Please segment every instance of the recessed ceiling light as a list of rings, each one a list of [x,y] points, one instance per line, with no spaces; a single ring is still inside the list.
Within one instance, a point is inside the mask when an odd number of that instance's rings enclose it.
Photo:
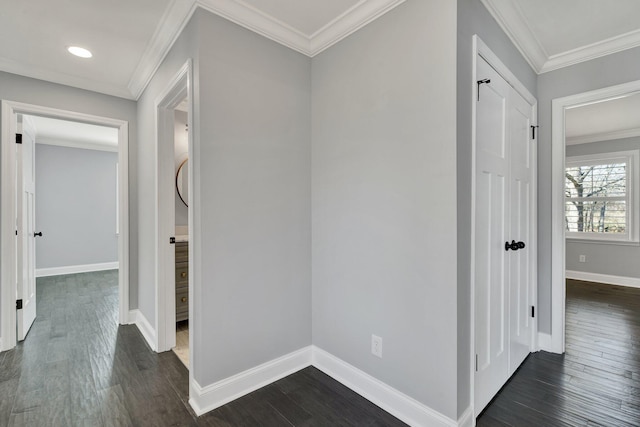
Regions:
[[[94,55],[88,50],[84,48],[76,46],[71,46],[66,49],[70,52],[70,53],[76,56],[83,58],[90,58]]]

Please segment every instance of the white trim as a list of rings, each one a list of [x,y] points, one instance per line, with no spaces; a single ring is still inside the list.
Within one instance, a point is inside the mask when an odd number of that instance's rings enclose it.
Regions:
[[[464,412],[458,419],[457,424],[458,427],[473,427],[475,424],[475,419],[473,415],[474,411],[473,406],[469,406]]]
[[[551,192],[552,198],[551,213],[551,345],[545,346],[545,350],[557,353],[563,353],[565,342],[565,298],[566,294],[565,269],[565,227],[564,223],[565,193],[565,110],[629,94],[640,90],[640,80],[573,95],[552,100],[552,130],[551,151],[552,157],[551,180]]]
[[[538,349],[541,350],[549,352],[553,352],[553,350],[551,334],[547,334],[539,331],[538,336]]]
[[[479,78],[477,74],[477,56],[481,57],[517,91],[532,107],[532,124],[537,123],[538,106],[537,100],[528,90],[484,42],[477,34],[472,37],[472,77],[471,81],[472,91],[471,145],[472,149],[471,182],[472,189],[471,194],[475,194],[476,188],[476,115],[478,87],[476,83]],[[471,220],[470,259],[470,269],[471,273],[470,280],[470,352],[469,356],[470,388],[470,403],[472,424],[475,424],[474,392],[475,388],[475,279],[474,275],[475,267],[475,222]],[[531,169],[535,175],[531,182],[531,202],[530,206],[531,230],[531,241],[528,245],[531,258],[531,300],[537,307],[537,298],[538,294],[537,283],[538,266],[537,259],[537,222],[537,144],[533,144],[532,162]],[[538,322],[533,322],[533,327],[530,348],[532,352],[538,350]],[[475,218],[476,208],[475,198],[471,197],[471,218]]]
[[[579,63],[587,61],[625,50],[640,46],[640,30],[636,30],[591,44],[550,56],[538,73],[544,73]]]
[[[355,367],[317,347],[313,346],[313,356],[312,365],[334,379],[404,422],[412,426],[439,426],[446,427],[457,426],[457,421],[453,420],[397,390]]]
[[[518,3],[513,1],[487,0],[481,0],[483,4],[525,59],[538,74],[544,73],[618,52],[640,46],[640,30],[636,30],[591,44],[557,54],[549,55],[544,48],[542,44],[531,29]]]
[[[129,311],[127,324],[135,324],[143,336],[145,340],[153,352],[157,350],[156,343],[156,332],[151,324],[141,311],[138,308],[133,310]]]
[[[36,140],[36,144],[57,146],[71,148],[94,150],[110,152],[118,152],[118,146],[117,141],[115,144],[99,142],[94,142],[82,140],[73,140],[44,137],[38,137]]]
[[[630,129],[615,131],[593,134],[570,137],[566,137],[566,145],[573,145],[597,142],[609,141],[626,138],[636,137],[640,136],[640,128],[633,128],[635,129]]]
[[[406,0],[360,0],[352,7],[312,34],[306,34],[246,3],[240,0],[173,0],[165,12],[128,85],[130,96],[137,100],[141,95],[156,71],[195,12],[199,8],[211,12],[258,34],[310,57],[315,56],[379,17],[403,3]]]
[[[48,117],[118,128],[119,170],[119,200],[120,230],[118,238],[119,284],[119,323],[126,324],[129,308],[129,235],[128,146],[128,122],[122,120],[6,100],[1,101],[1,126],[2,130],[0,154],[2,165],[0,173],[0,204],[2,211],[0,229],[0,261],[2,268],[0,274],[0,300],[2,316],[0,320],[0,330],[4,346],[10,349],[16,345],[16,310],[15,306],[16,278],[15,269],[6,267],[16,264],[15,246],[15,217],[4,213],[15,212],[16,205],[15,154],[15,118],[17,114],[23,114]]]
[[[116,262],[103,263],[68,266],[36,269],[36,277],[40,277],[57,276],[61,275],[81,273],[119,269],[119,264],[116,260]]]
[[[269,384],[309,366],[312,359],[312,346],[308,346],[252,368],[204,387],[194,380],[191,385],[189,402],[195,412],[199,416]]]
[[[570,279],[608,284],[623,286],[635,288],[640,288],[640,278],[624,276],[620,276],[605,274],[586,272],[567,270],[566,273],[566,278]]]
[[[538,73],[547,61],[549,56],[543,46],[529,26],[517,2],[493,0],[481,0],[482,3],[532,68]]]

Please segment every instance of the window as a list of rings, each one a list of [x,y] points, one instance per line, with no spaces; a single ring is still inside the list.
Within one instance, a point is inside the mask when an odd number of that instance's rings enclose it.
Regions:
[[[638,212],[637,181],[638,151],[629,151],[585,156],[567,157],[565,175],[565,224],[567,238],[638,242]]]

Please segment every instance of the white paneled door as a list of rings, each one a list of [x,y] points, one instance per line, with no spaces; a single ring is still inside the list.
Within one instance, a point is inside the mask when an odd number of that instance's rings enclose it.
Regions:
[[[531,130],[533,107],[479,55],[477,64],[478,94],[476,109],[476,125],[474,245],[475,327],[475,414],[479,413],[500,389],[530,352],[532,332],[531,303],[531,248],[526,244],[531,242],[531,182],[535,172],[532,167],[533,144]]]
[[[27,132],[22,132],[22,144],[16,144],[17,154],[17,281],[17,298],[18,302],[17,317],[17,337],[19,341],[24,340],[36,316],[35,250],[36,231],[35,226],[35,143],[33,137]]]

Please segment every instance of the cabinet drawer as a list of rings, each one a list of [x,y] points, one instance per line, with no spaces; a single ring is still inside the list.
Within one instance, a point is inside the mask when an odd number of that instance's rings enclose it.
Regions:
[[[188,243],[186,242],[175,243],[175,262],[178,263],[183,263],[181,262],[187,263],[188,261]]]
[[[187,290],[176,292],[176,313],[184,312],[188,312],[188,288]]]
[[[179,287],[181,285],[188,285],[188,264],[184,264],[180,265],[176,264],[175,271],[175,279],[176,287]]]

